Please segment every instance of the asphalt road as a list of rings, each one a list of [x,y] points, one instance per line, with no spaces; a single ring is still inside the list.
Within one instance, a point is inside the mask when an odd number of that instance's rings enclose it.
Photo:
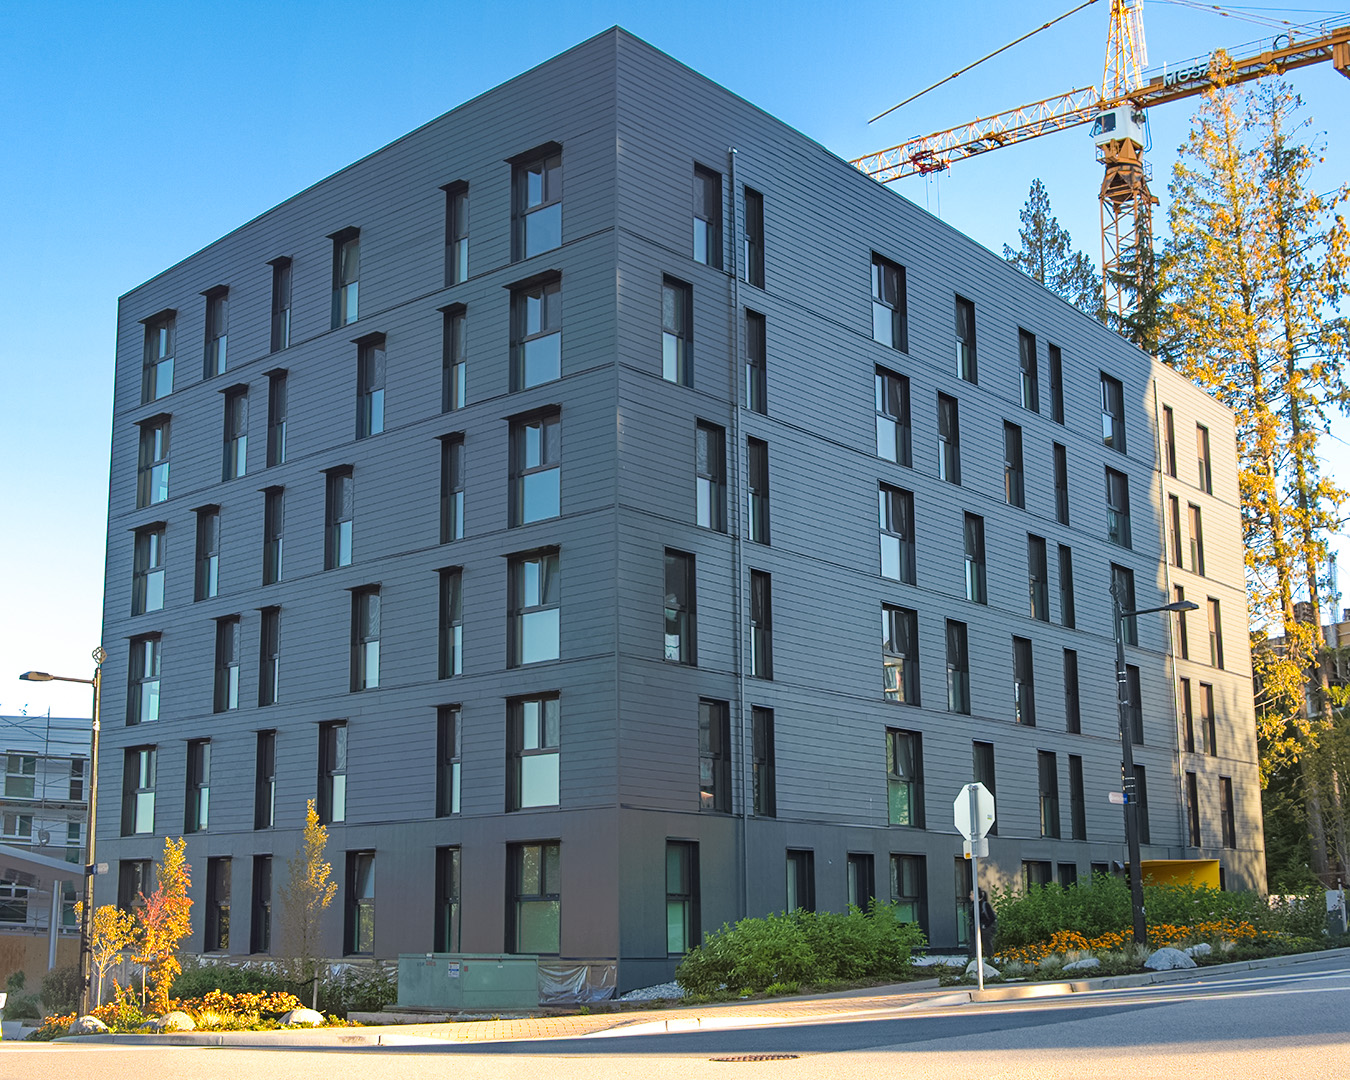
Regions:
[[[1342,957],[1292,967],[1157,986],[1026,1001],[912,1009],[864,1020],[815,1021],[736,1030],[487,1044],[427,1044],[381,1048],[252,1050],[224,1048],[143,1048],[4,1044],[0,1051],[0,1080],[70,1080],[74,1077],[120,1080],[172,1077],[187,1080],[312,1077],[328,1080],[421,1080],[425,1078],[604,1080],[611,1078],[774,1080],[826,1077],[1035,1077],[1226,1078],[1275,1080],[1350,1076],[1350,965]],[[776,1060],[718,1061],[751,1055],[793,1055]]]

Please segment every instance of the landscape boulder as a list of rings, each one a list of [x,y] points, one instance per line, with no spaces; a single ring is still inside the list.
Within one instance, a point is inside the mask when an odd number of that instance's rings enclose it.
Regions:
[[[1192,957],[1201,956],[1209,956],[1212,952],[1212,947],[1207,943],[1200,943],[1191,946],[1184,950],[1187,955]]]
[[[280,1023],[287,1025],[321,1026],[324,1022],[323,1016],[317,1011],[306,1008],[300,1008],[285,1013],[280,1019]]]
[[[79,1017],[71,1023],[68,1029],[68,1035],[83,1035],[105,1033],[109,1030],[108,1026],[92,1015],[85,1015]]]
[[[983,968],[983,974],[985,979],[994,978],[1001,978],[1000,972],[985,961]],[[965,975],[970,978],[976,978],[977,961],[971,960],[968,964],[965,970]]]
[[[1156,971],[1197,968],[1195,961],[1184,952],[1176,948],[1164,947],[1153,952],[1144,963],[1145,968]]]
[[[1095,957],[1086,957],[1063,965],[1062,970],[1066,972],[1073,972],[1090,970],[1095,969],[1100,967],[1100,960]]]

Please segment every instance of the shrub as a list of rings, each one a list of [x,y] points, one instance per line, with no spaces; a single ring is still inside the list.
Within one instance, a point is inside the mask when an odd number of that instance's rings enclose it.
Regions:
[[[319,1007],[321,1012],[344,1015],[352,1011],[378,1012],[386,1005],[397,1000],[397,977],[395,972],[386,971],[382,966],[376,964],[347,967],[335,977],[321,978],[319,986]]]
[[[221,964],[197,962],[189,964],[174,980],[170,995],[175,998],[197,998],[213,991],[223,992],[228,994],[277,992],[288,989],[278,975],[257,967],[237,967]]]
[[[5,984],[8,997],[3,1012],[3,1019],[8,1020],[40,1019],[41,1013],[37,995],[22,992],[26,984],[26,973],[20,970],[10,974]]]
[[[80,972],[77,966],[55,967],[44,976],[41,987],[41,999],[44,1010],[48,1013],[67,1013],[74,1012],[78,1006],[79,994],[81,983]]]

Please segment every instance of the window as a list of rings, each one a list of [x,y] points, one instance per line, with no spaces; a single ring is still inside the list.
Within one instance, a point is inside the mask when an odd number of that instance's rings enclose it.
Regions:
[[[1058,839],[1060,834],[1058,779],[1056,755],[1052,752],[1037,751],[1040,819],[1040,836]]]
[[[264,585],[273,584],[281,580],[283,569],[284,497],[284,489],[280,487],[270,487],[264,490],[264,535],[262,581]]]
[[[1081,734],[1081,718],[1078,671],[1078,655],[1076,650],[1067,649],[1063,650],[1063,666],[1066,721],[1066,730],[1072,734]]]
[[[203,293],[206,299],[206,337],[205,341],[204,378],[210,378],[224,373],[226,369],[229,301],[228,296],[228,288],[221,286]]]
[[[946,626],[947,673],[947,689],[948,711],[968,715],[971,711],[970,680],[967,629],[966,623],[947,619]]]
[[[445,817],[460,813],[461,783],[462,735],[461,710],[457,704],[438,707],[437,717],[436,817]]]
[[[213,711],[218,713],[237,709],[239,702],[239,685],[241,653],[241,622],[237,615],[216,620],[216,646],[215,650]]]
[[[694,555],[665,549],[664,658],[669,661],[691,665],[696,663],[696,588]]]
[[[1179,683],[1179,692],[1181,716],[1183,727],[1183,751],[1195,753],[1195,728],[1191,680],[1187,678],[1180,678]]]
[[[1189,659],[1189,650],[1188,629],[1185,610],[1173,613],[1178,656],[1182,659]],[[1183,586],[1173,586],[1173,599],[1175,603],[1185,603],[1185,595]]]
[[[1210,659],[1211,666],[1220,669],[1224,668],[1221,622],[1220,601],[1214,598],[1207,598],[1208,631]]]
[[[272,352],[280,351],[290,346],[292,298],[292,260],[286,256],[271,261],[272,272],[271,323],[270,348]]]
[[[1069,525],[1069,501],[1067,467],[1067,454],[1066,449],[1062,444],[1054,443],[1053,449],[1054,488],[1056,519],[1059,523],[1065,525]]]
[[[682,955],[702,941],[699,906],[699,869],[698,846],[696,842],[666,840],[666,933],[668,954]]]
[[[1057,864],[1056,870],[1058,883],[1062,888],[1067,889],[1076,884],[1078,873],[1077,865],[1074,863],[1061,863]]]
[[[1140,669],[1134,665],[1126,665],[1124,684],[1122,688],[1125,722],[1133,744],[1138,745],[1144,743],[1140,674]]]
[[[29,814],[19,814],[7,812],[2,815],[3,829],[0,833],[6,841],[28,847],[31,842],[33,830],[33,816]]]
[[[846,864],[847,904],[866,912],[875,894],[874,856],[869,853],[848,853]]]
[[[120,860],[118,870],[118,906],[122,911],[130,913],[143,906],[145,897],[153,891],[154,864],[150,859],[138,860]]]
[[[464,503],[465,497],[464,442],[463,435],[456,435],[441,437],[440,543],[445,543],[464,538]]]
[[[207,859],[206,904],[203,947],[205,952],[228,952],[230,948],[230,917],[231,861],[230,857],[216,857]]]
[[[756,816],[771,817],[776,816],[776,782],[774,740],[774,715],[772,709],[755,706],[752,710],[752,760],[753,782],[753,811]]]
[[[748,497],[747,536],[753,542],[768,544],[770,540],[770,501],[768,445],[763,441],[749,436],[747,440],[747,493]]]
[[[132,638],[130,646],[129,687],[127,718],[128,726],[159,720],[161,651],[161,641],[158,635]]]
[[[1182,529],[1179,498],[1174,495],[1168,495],[1168,503],[1171,549],[1170,555],[1172,564],[1179,567],[1183,567],[1183,550]]]
[[[145,320],[145,337],[141,395],[141,403],[146,404],[171,394],[173,387],[173,374],[175,327],[175,314],[170,311]]]
[[[1029,601],[1031,618],[1049,622],[1048,577],[1046,543],[1044,538],[1029,534],[1027,539],[1028,545]]]
[[[71,761],[70,770],[69,795],[69,801],[76,802],[84,801],[84,781],[85,761],[77,758]]]
[[[722,531],[726,530],[726,490],[725,433],[723,428],[700,421],[696,426],[696,521],[699,526]]]
[[[254,954],[270,953],[271,942],[272,857],[268,855],[254,855],[252,862],[252,892],[250,938],[250,952]]]
[[[1212,494],[1212,469],[1211,465],[1209,432],[1207,427],[1197,424],[1196,429],[1196,435],[1198,470],[1198,487],[1207,494]]]
[[[955,302],[956,372],[959,378],[972,383],[978,383],[974,303],[957,295]]]
[[[1028,639],[1013,637],[1014,678],[1014,723],[1026,726],[1035,726],[1035,703],[1032,643]]]
[[[137,509],[167,501],[168,496],[170,419],[166,415],[143,420],[139,425],[137,492]]]
[[[877,368],[875,374],[876,442],[878,456],[908,467],[911,463],[911,441],[909,383],[908,379],[882,368]]]
[[[1065,545],[1058,545],[1058,560],[1061,624],[1067,628],[1074,628],[1076,624],[1072,558],[1071,549]]]
[[[1191,571],[1200,576],[1205,576],[1205,570],[1201,510],[1196,504],[1189,504],[1190,548]]]
[[[1223,847],[1230,849],[1236,848],[1236,833],[1235,806],[1232,779],[1228,777],[1220,777],[1220,783],[1222,826],[1223,835],[1222,839]]]
[[[363,587],[352,592],[350,688],[352,692],[377,688],[380,684],[381,601],[379,587]]]
[[[287,393],[287,371],[274,371],[269,374],[268,426],[267,439],[267,467],[283,464],[286,459]]]
[[[1025,508],[1022,444],[1022,429],[1017,425],[1004,422],[1005,494],[1005,501],[1010,505]]]
[[[1175,478],[1177,474],[1177,465],[1174,416],[1172,407],[1163,405],[1164,467],[1167,475]]]
[[[721,174],[695,164],[693,182],[693,256],[696,261],[718,269],[722,268],[722,211]]]
[[[319,745],[318,816],[323,824],[339,823],[346,820],[347,763],[348,732],[345,720],[319,724]]]
[[[902,704],[919,705],[919,661],[917,615],[914,611],[889,605],[882,605],[882,617],[884,696],[886,700]]]
[[[924,856],[916,855],[892,854],[890,858],[891,894],[895,917],[900,922],[917,924],[927,930],[926,896],[926,872]]]
[[[662,292],[662,374],[664,380],[685,386],[693,386],[693,311],[691,286],[668,277],[663,279]]]
[[[786,899],[785,910],[790,912],[800,910],[811,912],[815,911],[815,891],[814,852],[807,850],[790,850],[786,851]]]
[[[1022,407],[1035,412],[1039,412],[1038,365],[1035,336],[1029,332],[1019,328],[1019,348],[1020,400]]]
[[[1120,381],[1102,372],[1101,377],[1102,432],[1103,444],[1122,454],[1126,453],[1123,387]]]
[[[883,577],[913,585],[916,580],[913,493],[881,483],[879,490],[879,509],[881,573]]]
[[[121,834],[127,836],[154,833],[155,796],[157,764],[157,750],[155,746],[129,748],[124,751],[123,792]]]
[[[461,849],[457,847],[438,847],[436,851],[436,920],[433,947],[437,952],[459,952],[461,948],[460,916],[461,878]]]
[[[744,243],[745,280],[748,284],[760,288],[765,288],[765,244],[764,221],[764,201],[761,193],[746,186],[744,190],[745,235]]]
[[[199,601],[212,598],[218,594],[219,586],[220,515],[218,506],[213,505],[200,508],[195,511],[197,517],[194,600]]]
[[[554,143],[513,161],[514,213],[514,258],[520,260],[559,247],[561,243],[562,179],[561,148]]]
[[[771,574],[753,569],[750,574],[750,648],[752,664],[751,675],[756,678],[773,679],[773,660],[772,595]]]
[[[730,812],[732,808],[731,791],[731,744],[729,714],[729,706],[726,702],[701,699],[699,703],[698,739],[699,757],[699,809],[707,811]]]
[[[465,281],[468,276],[469,226],[469,186],[461,181],[445,186],[446,198],[446,227],[445,286],[452,286]]]
[[[1029,891],[1034,888],[1043,888],[1054,884],[1053,875],[1053,864],[1047,860],[1024,860],[1022,864],[1024,889]]]
[[[1060,425],[1064,424],[1064,404],[1062,359],[1060,347],[1050,343],[1048,347],[1048,356],[1052,412],[1052,420]]]
[[[874,253],[872,257],[872,287],[873,337],[877,342],[904,352],[908,352],[907,331],[907,307],[905,271],[903,267]]]
[[[325,570],[351,565],[353,556],[354,482],[352,466],[342,466],[327,471],[326,482]]]
[[[1077,755],[1069,755],[1069,778],[1071,809],[1071,840],[1086,840],[1086,807],[1082,757]]]
[[[1146,778],[1146,771],[1143,765],[1135,764],[1134,769],[1134,788],[1132,793],[1127,793],[1127,797],[1134,799],[1138,804],[1137,816],[1139,843],[1144,844],[1150,844],[1150,838]]]
[[[997,791],[994,744],[986,742],[974,741],[972,745],[972,773],[975,781],[983,785],[996,798]],[[990,825],[988,835],[997,836],[997,820]]]
[[[1107,539],[1111,542],[1125,548],[1132,547],[1128,479],[1126,475],[1108,467],[1105,471],[1108,526]]]
[[[963,537],[964,541],[965,593],[967,601],[983,604],[987,604],[984,532],[984,522],[982,517],[968,513],[964,515]]]
[[[971,901],[974,891],[971,869],[971,862],[959,855],[954,859],[955,875],[955,909],[958,945],[967,946],[972,945],[974,938],[973,918],[974,905]]]
[[[462,674],[463,649],[462,596],[462,570],[458,567],[439,569],[438,678],[445,679]]]
[[[353,323],[358,320],[358,311],[360,264],[360,242],[359,229],[349,228],[332,235],[333,245],[333,296],[331,325],[333,329]]]
[[[560,735],[560,702],[557,695],[518,699],[508,702],[509,742],[507,811],[541,807],[555,807],[559,805],[560,778],[559,757]]]
[[[33,799],[35,795],[36,757],[18,754],[8,754],[6,758],[6,771],[4,787],[5,798]]]
[[[561,375],[561,282],[556,276],[548,280],[518,288],[512,294],[513,317],[511,391],[518,391],[559,379]]]
[[[371,851],[347,852],[346,879],[346,897],[344,927],[344,955],[370,954],[374,952],[375,928],[375,853]]]
[[[556,956],[560,949],[560,842],[553,841],[509,845],[508,852],[510,908],[508,914],[506,952]]]
[[[1111,568],[1111,592],[1117,603],[1119,612],[1131,612],[1135,610],[1134,574],[1132,570],[1112,563]],[[1138,645],[1137,620],[1134,615],[1128,615],[1120,619],[1115,629],[1115,637],[1126,645]]]
[[[164,605],[164,525],[156,524],[136,530],[134,541],[132,615],[162,610]]]
[[[761,414],[767,414],[767,360],[766,323],[763,315],[746,310],[745,317],[746,351],[746,408]]]
[[[889,824],[924,828],[924,803],[922,765],[922,736],[915,732],[886,729],[886,757]]]
[[[374,335],[358,342],[357,405],[357,438],[362,439],[384,432],[384,408],[386,373],[386,354],[385,339],[383,335]]]
[[[1188,830],[1188,845],[1197,848],[1201,846],[1201,833],[1198,782],[1198,778],[1196,772],[1185,772],[1186,803]]]
[[[939,446],[938,467],[939,478],[954,484],[961,484],[960,462],[960,440],[958,403],[956,399],[943,394],[938,394],[937,405]]]
[[[512,526],[559,517],[560,513],[560,465],[561,419],[557,411],[511,421],[511,448]]]
[[[512,557],[509,564],[509,633],[508,666],[512,667],[558,659],[560,654],[560,563],[557,551],[534,553]]]
[[[446,412],[464,408],[466,403],[467,339],[467,321],[466,308],[462,305],[451,305],[443,310],[442,387],[442,411]]]
[[[1200,701],[1202,752],[1210,756],[1217,756],[1213,685],[1201,683],[1199,687],[1200,693]]]
[[[276,742],[277,734],[275,730],[257,731],[255,760],[254,830],[271,829],[275,823],[276,761]]]

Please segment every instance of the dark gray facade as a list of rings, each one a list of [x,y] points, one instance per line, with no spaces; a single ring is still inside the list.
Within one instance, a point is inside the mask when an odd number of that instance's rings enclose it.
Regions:
[[[681,912],[705,928],[786,905],[788,850],[812,852],[816,906],[842,909],[854,887],[891,900],[891,858],[899,855],[933,943],[955,945],[961,845],[949,809],[979,743],[992,744],[999,814],[989,868],[1001,882],[1121,859],[1120,766],[1109,595],[1112,563],[1132,571],[1138,608],[1165,603],[1178,583],[1203,609],[1190,616],[1186,661],[1165,616],[1142,617],[1126,661],[1138,670],[1150,831],[1144,857],[1221,857],[1230,887],[1264,882],[1232,419],[1218,404],[962,235],[769,116],[620,30],[612,30],[475,99],[289,200],[121,298],[105,610],[105,721],[100,853],[116,866],[151,857],[187,826],[198,918],[192,946],[239,955],[264,945],[253,873],[269,855],[278,883],[310,798],[330,798],[321,740],[345,722],[345,820],[331,824],[329,853],[343,889],[326,923],[325,950],[389,955],[439,948],[438,848],[458,851],[459,949],[509,950],[558,916],[560,956],[618,961],[621,989],[669,977]],[[561,158],[561,244],[520,259],[513,238],[527,211],[530,164]],[[517,526],[514,475],[548,470],[529,439],[540,414],[558,417],[559,514]],[[530,348],[532,366],[560,339],[560,376],[512,391],[516,351],[551,328],[524,322],[529,295],[556,282],[560,338]],[[911,493],[908,522],[913,584],[881,576],[879,485]],[[910,465],[878,456],[877,370],[907,379]],[[911,665],[903,705],[883,694],[882,605],[902,608]],[[1204,575],[1166,557],[1171,492],[1203,514]],[[437,817],[438,709],[459,707],[458,806]],[[509,607],[525,603],[530,651],[557,598],[559,658],[511,667]],[[899,265],[903,321],[881,312],[903,349],[874,340],[873,257]],[[664,641],[668,550],[693,574],[685,611],[695,639]],[[443,449],[449,437],[462,451],[462,537],[442,541]],[[1186,748],[1181,681],[1213,687],[1215,739]],[[966,626],[970,714],[948,710],[947,620]],[[513,555],[556,553],[556,594],[513,596]],[[983,518],[988,603],[966,600],[964,515]],[[772,711],[772,805],[753,806],[755,708]],[[439,657],[442,571],[458,570],[461,647],[456,662]],[[747,405],[747,313],[764,318],[765,412]],[[939,477],[939,394],[958,401],[959,484]],[[1036,722],[1015,723],[1014,638],[1031,643]],[[557,873],[517,904],[511,866],[555,844]],[[1107,469],[1128,479],[1130,548],[1108,541]],[[517,734],[539,696],[557,696],[557,753]],[[259,731],[275,731],[275,819],[257,817]],[[957,296],[973,304],[978,382],[957,376]],[[1103,444],[1102,373],[1121,382],[1125,454]],[[1005,502],[1005,423],[1021,427],[1025,509]],[[464,405],[444,388],[451,318],[463,318]],[[1046,540],[1045,621],[1032,617],[1028,535]],[[269,396],[285,372],[285,462],[269,463]],[[1018,328],[1034,333],[1039,410],[1023,407]],[[1066,648],[1078,656],[1081,734],[1070,731],[1062,673]],[[888,783],[888,729],[919,736],[901,740],[915,787]],[[379,590],[378,687],[352,689],[371,675],[369,593]],[[1223,667],[1209,664],[1204,605],[1219,601]],[[751,495],[766,446],[768,509],[751,534]],[[1195,425],[1209,429],[1212,491],[1200,490]],[[1068,523],[1056,518],[1055,445],[1065,448]],[[1065,620],[1059,546],[1071,548],[1074,619]],[[700,469],[726,518],[700,527]],[[1187,773],[1196,772],[1202,835],[1190,844]],[[1042,811],[1043,778],[1057,776],[1059,836]],[[694,854],[692,880],[668,882],[667,852]],[[727,730],[700,754],[700,702]],[[755,676],[754,643],[771,630],[772,678]],[[1178,476],[1166,469],[1162,405],[1172,409]],[[279,530],[284,558],[268,585],[266,539]],[[451,286],[459,258],[446,241],[467,233],[467,277]],[[284,489],[284,516],[265,523],[266,489]],[[530,508],[550,502],[548,477],[529,483]],[[556,761],[557,805],[507,810],[548,795]],[[558,191],[553,173],[535,194],[545,213]],[[722,453],[696,455],[700,422]],[[1233,792],[1232,837],[1224,827],[1224,778]],[[228,943],[218,940],[221,898],[230,905]],[[699,200],[696,169],[720,188]],[[342,245],[359,234],[359,269]]]

